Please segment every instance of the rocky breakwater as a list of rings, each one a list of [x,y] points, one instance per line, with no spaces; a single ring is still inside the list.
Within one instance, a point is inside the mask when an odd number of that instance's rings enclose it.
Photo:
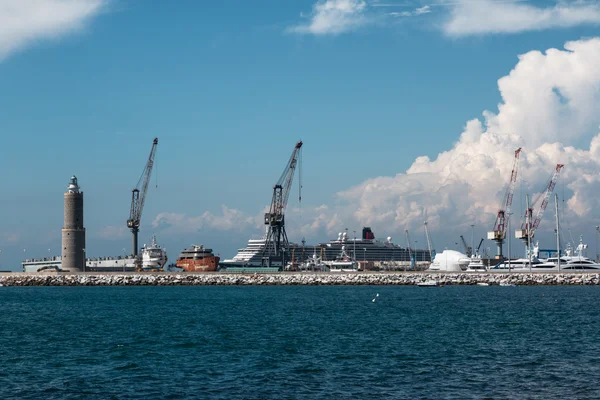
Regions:
[[[332,273],[286,273],[264,274],[228,274],[210,273],[202,274],[184,273],[176,274],[160,273],[150,274],[146,273],[136,274],[68,274],[53,275],[39,274],[11,274],[0,276],[0,286],[200,286],[221,285],[225,286],[264,285],[415,285],[428,281],[436,281],[440,286],[463,285],[516,285],[521,286],[544,285],[600,285],[600,273],[551,273],[547,274],[533,273],[508,273],[504,274],[492,273],[424,273],[350,273],[346,274]]]

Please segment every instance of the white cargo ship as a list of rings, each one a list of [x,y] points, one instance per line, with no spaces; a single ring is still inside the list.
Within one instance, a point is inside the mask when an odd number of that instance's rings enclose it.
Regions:
[[[134,256],[120,256],[118,257],[87,258],[85,264],[85,272],[119,272],[136,271]],[[27,259],[22,262],[22,272],[39,272],[62,271],[62,256],[56,256],[54,257],[32,259]]]
[[[155,270],[162,269],[168,260],[166,250],[157,244],[155,234],[152,237],[150,246],[144,245],[141,251],[142,261],[141,265],[143,270]]]

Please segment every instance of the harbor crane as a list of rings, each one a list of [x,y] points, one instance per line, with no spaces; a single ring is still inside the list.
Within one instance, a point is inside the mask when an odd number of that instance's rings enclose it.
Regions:
[[[484,240],[485,239],[481,238],[480,242],[476,249],[474,254],[477,256],[481,255],[480,254],[479,252],[482,244]]]
[[[152,170],[158,142],[158,138],[154,138],[151,150],[146,165],[140,178],[136,186],[132,191],[132,198],[130,212],[130,216],[127,222],[127,227],[132,231],[133,249],[133,256],[137,258],[138,252],[138,235],[142,213]]]
[[[514,157],[510,180],[500,210],[498,211],[493,230],[488,233],[488,239],[489,239],[497,243],[497,259],[503,259],[503,252],[502,248],[504,241],[506,238],[506,215],[510,215],[515,186],[517,178],[520,155],[522,148],[518,148],[514,153]]]
[[[465,253],[469,258],[473,254],[473,250],[472,246],[468,246],[465,239],[463,235],[460,235],[461,240],[463,245],[465,249]]]
[[[262,259],[263,266],[271,266],[272,259],[276,259],[281,260],[281,268],[285,268],[285,252],[289,245],[287,235],[285,228],[285,212],[289,196],[296,167],[301,153],[303,142],[299,140],[296,144],[289,160],[279,179],[273,188],[273,194],[269,212],[265,213],[264,222],[267,227],[265,246],[263,250]],[[299,188],[299,201],[301,201],[301,182]]]
[[[416,265],[416,255],[412,250],[411,240],[410,238],[408,229],[405,229],[405,233],[407,245],[407,249],[409,253],[410,269],[415,269]]]
[[[559,176],[564,164],[557,164],[553,173],[546,187],[544,194],[536,199],[531,206],[528,205],[525,215],[525,219],[521,226],[521,229],[515,232],[515,237],[522,240],[526,243],[532,243],[535,232],[538,227],[545,210],[549,202],[550,197],[554,189]],[[540,198],[543,199],[535,215],[535,219],[533,219],[533,209]]]
[[[424,221],[424,227],[428,250],[430,257],[430,262],[433,262],[435,257],[435,251],[433,248],[433,246],[428,227],[428,221]]]

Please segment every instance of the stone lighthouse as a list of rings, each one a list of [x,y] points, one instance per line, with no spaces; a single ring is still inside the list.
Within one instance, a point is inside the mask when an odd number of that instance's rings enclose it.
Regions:
[[[72,176],[66,192],[64,194],[64,226],[62,230],[62,269],[66,271],[76,272],[84,270],[85,264],[85,229],[83,223],[83,191],[81,193],[76,176]]]

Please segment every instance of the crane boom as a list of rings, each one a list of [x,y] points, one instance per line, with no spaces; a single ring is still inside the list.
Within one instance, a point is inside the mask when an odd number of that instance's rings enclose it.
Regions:
[[[472,247],[467,244],[465,239],[463,235],[460,235],[461,240],[463,245],[465,249],[465,253],[469,258],[472,254]]]
[[[501,233],[501,237],[505,237],[505,229],[506,215],[510,214],[512,206],[512,202],[517,178],[520,155],[522,148],[518,148],[514,153],[513,168],[512,166],[511,176],[508,187],[503,200],[502,207],[498,212],[496,220],[494,226],[494,231]]]
[[[488,233],[488,238],[496,242],[497,246],[497,256],[499,259],[503,258],[502,253],[502,246],[506,237],[506,215],[510,216],[515,187],[517,179],[520,155],[522,148],[518,148],[514,153],[514,157],[510,180],[500,209],[498,211],[493,230]]]
[[[479,255],[479,251],[484,240],[485,239],[481,238],[480,242],[475,251],[475,254],[478,255]]]
[[[410,265],[411,269],[414,269],[416,265],[416,259],[415,254],[412,250],[411,241],[408,229],[405,229],[405,233],[407,245],[407,249],[409,253],[409,257]]]
[[[303,142],[298,140],[290,157],[290,158],[279,179],[273,188],[273,194],[269,212],[265,213],[265,224],[267,228],[266,242],[263,251],[263,265],[271,266],[271,259],[273,256],[278,258],[281,257],[281,267],[284,268],[285,249],[288,245],[287,234],[285,230],[285,213],[295,172]],[[301,190],[300,188],[299,200],[301,201]]]
[[[435,250],[433,248],[432,242],[429,231],[428,226],[428,221],[424,221],[424,226],[428,250],[430,257],[430,262],[433,262],[435,254]]]
[[[130,210],[130,216],[127,222],[127,226],[130,228],[133,235],[133,255],[137,257],[138,251],[138,235],[142,213],[148,188],[149,184],[158,142],[158,138],[154,138],[149,157],[142,173],[135,188],[132,191],[132,198]]]
[[[535,232],[538,227],[549,202],[550,197],[554,190],[557,181],[564,164],[557,164],[553,173],[546,187],[544,194],[535,201],[534,205],[541,197],[542,201],[535,215],[535,219],[533,219],[533,205],[526,210],[525,221],[522,225],[521,230],[517,232],[517,237],[526,241],[528,236],[533,239]]]

